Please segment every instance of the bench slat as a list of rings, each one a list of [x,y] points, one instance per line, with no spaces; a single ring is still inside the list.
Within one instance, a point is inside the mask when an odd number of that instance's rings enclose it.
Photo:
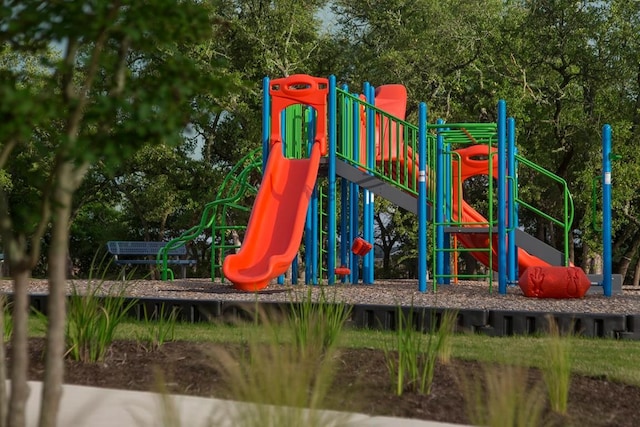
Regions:
[[[118,259],[113,261],[117,265],[132,265],[136,264],[145,265],[152,265],[156,264],[160,265],[161,263],[156,260],[144,259]],[[196,264],[196,260],[174,259],[168,259],[167,262],[168,264],[181,265],[189,265]]]
[[[108,251],[113,255],[129,255],[133,256],[150,255],[157,255],[160,249],[165,246],[167,242],[161,242],[153,241],[155,242],[132,241],[109,241],[107,244]],[[168,256],[181,256],[187,254],[185,245],[175,248],[168,251]]]
[[[114,256],[114,263],[120,266],[143,265],[162,265],[157,259],[158,252],[168,243],[155,241],[150,242],[140,241],[107,241],[107,251]],[[182,277],[186,279],[186,266],[196,264],[196,260],[177,258],[187,254],[185,245],[168,250],[167,265],[177,265],[181,266]],[[125,273],[123,270],[123,280],[125,280]],[[171,278],[173,278],[173,272],[169,269],[171,272]],[[124,259],[119,256],[125,257]]]

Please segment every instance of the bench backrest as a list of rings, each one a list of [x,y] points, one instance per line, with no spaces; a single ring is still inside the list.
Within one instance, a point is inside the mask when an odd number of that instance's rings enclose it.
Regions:
[[[114,255],[127,255],[131,256],[142,255],[157,255],[161,248],[165,246],[167,242],[163,242],[153,241],[149,242],[141,241],[109,241],[107,244],[108,252]],[[186,255],[186,246],[179,246],[181,247],[174,248],[168,251],[168,256],[177,256]]]

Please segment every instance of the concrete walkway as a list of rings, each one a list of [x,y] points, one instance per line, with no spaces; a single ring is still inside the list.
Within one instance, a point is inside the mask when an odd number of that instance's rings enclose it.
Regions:
[[[235,427],[244,425],[277,426],[287,424],[294,427],[291,422],[291,414],[283,416],[283,408],[268,407],[217,399],[177,395],[163,396],[155,393],[108,389],[71,385],[64,385],[58,425],[62,427],[206,427]],[[330,411],[321,411],[316,417],[317,425],[327,426],[398,427],[461,427],[453,424],[397,418],[372,416]],[[27,427],[37,427],[42,385],[40,382],[29,382],[31,391],[27,407]],[[301,415],[299,425],[304,427],[310,423]],[[250,424],[242,422],[243,415],[249,419]],[[286,417],[286,421],[278,422],[279,417]],[[272,421],[263,422],[266,418]]]

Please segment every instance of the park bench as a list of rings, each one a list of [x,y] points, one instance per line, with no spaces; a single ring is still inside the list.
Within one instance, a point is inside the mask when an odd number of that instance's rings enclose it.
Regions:
[[[165,246],[167,242],[151,241],[109,241],[107,244],[107,249],[110,254],[114,256],[114,264],[125,267],[136,265],[161,265],[161,262],[157,260],[157,253]],[[197,260],[186,259],[187,252],[185,245],[169,250],[168,254],[167,265],[176,265],[181,267],[181,277],[186,279],[186,270],[187,266],[194,265]],[[173,279],[173,272],[169,267],[168,272],[169,277]],[[125,277],[125,270],[123,267],[123,280]]]

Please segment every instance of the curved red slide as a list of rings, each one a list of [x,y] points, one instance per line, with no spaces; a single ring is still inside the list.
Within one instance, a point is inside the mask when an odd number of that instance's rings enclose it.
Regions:
[[[489,171],[489,165],[488,156],[496,150],[484,145],[475,145],[457,150],[461,164],[460,177],[462,181],[477,175],[487,175]],[[453,177],[453,200],[452,204],[453,216],[457,218],[459,210],[461,215],[460,222],[470,224],[479,224],[475,227],[486,227],[487,219],[462,199],[460,210],[458,206],[458,185],[457,160],[453,161],[454,172]],[[488,232],[466,233],[455,233],[458,239],[467,249],[478,248],[489,248]],[[493,235],[491,262],[488,251],[474,251],[470,252],[475,259],[496,271],[498,270],[498,244],[497,235]],[[551,266],[547,262],[530,254],[523,249],[518,248],[518,263],[519,273],[523,274],[526,269],[533,266],[546,267]],[[497,160],[493,165],[493,176],[497,176]],[[470,230],[474,225],[467,226]]]
[[[462,167],[460,173],[462,181],[476,175],[488,175],[490,147],[483,145],[475,145],[464,149],[456,150],[460,157]],[[401,85],[383,85],[376,90],[375,99],[375,105],[382,110],[401,119],[404,119],[407,96],[406,89]],[[391,145],[378,143],[376,160],[386,165],[392,165],[397,161],[404,162],[404,150],[408,150],[407,160],[413,159],[410,147],[406,147],[401,143],[397,144],[394,137]],[[476,248],[480,249],[489,247],[488,236],[487,232],[470,233],[466,232],[456,234],[459,241],[468,249]],[[485,218],[465,201],[461,199],[460,222],[465,223],[478,224],[477,227],[482,227],[488,222]],[[473,257],[483,264],[497,271],[498,267],[497,236],[495,235],[492,247],[491,263],[488,251],[474,251],[470,252]],[[522,249],[518,248],[518,261],[519,271],[521,275],[528,267],[535,266],[546,267],[551,265]],[[458,213],[457,180],[457,173],[453,173],[454,178],[453,189],[453,206],[454,218]],[[416,169],[413,164],[406,165],[410,173],[415,173]],[[390,131],[391,125],[383,122],[385,133]],[[497,176],[497,161],[493,162],[494,176]],[[363,144],[361,156],[366,156],[366,151]],[[468,224],[469,228],[474,226]]]
[[[456,235],[459,242],[468,249],[477,248],[488,248],[488,233],[483,232],[477,233],[457,233]],[[518,266],[520,275],[522,275],[528,267],[535,266],[546,267],[551,265],[541,259],[530,254],[523,249],[518,248]],[[470,252],[473,257],[480,262],[496,271],[498,270],[497,236],[493,235],[493,241],[491,259],[492,261],[490,266],[490,260],[488,252],[484,251],[474,251]],[[487,221],[483,216],[462,199],[462,217],[461,222],[474,223],[486,223]],[[454,200],[454,210],[457,210],[456,203]]]
[[[310,157],[306,159],[288,159],[283,156],[281,143],[276,143],[271,148],[263,180],[261,184],[254,204],[240,251],[236,254],[229,255],[224,259],[223,270],[225,277],[233,283],[236,289],[249,292],[259,291],[267,286],[272,278],[276,278],[287,270],[297,252],[301,242],[308,206],[317,177],[321,154],[319,144],[314,144]]]

